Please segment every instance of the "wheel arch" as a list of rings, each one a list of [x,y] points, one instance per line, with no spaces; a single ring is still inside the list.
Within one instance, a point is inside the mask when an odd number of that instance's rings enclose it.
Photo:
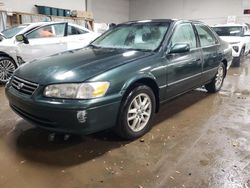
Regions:
[[[223,59],[222,62],[224,64],[225,68],[225,77],[227,74],[227,69],[228,63],[226,59]]]
[[[122,96],[122,101],[123,103],[126,99],[126,96],[136,87],[139,85],[145,85],[152,89],[153,93],[154,92],[156,103],[156,108],[155,112],[158,112],[159,110],[160,104],[159,89],[158,85],[156,81],[156,78],[152,75],[141,75],[136,77],[132,79],[131,79],[125,83],[122,89],[122,93],[123,97]]]
[[[13,57],[6,53],[2,51],[0,51],[0,57],[7,57],[12,59],[16,66],[17,68],[19,65],[15,60]]]

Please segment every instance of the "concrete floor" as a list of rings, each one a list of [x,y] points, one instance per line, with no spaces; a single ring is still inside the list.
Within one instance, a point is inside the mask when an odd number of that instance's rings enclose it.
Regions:
[[[11,111],[4,94],[4,88],[0,87],[0,188],[7,188],[53,188],[57,187],[64,188],[112,188],[134,188],[172,188],[177,187],[204,188],[208,187],[215,188],[250,188],[250,60],[246,59],[241,68],[231,68],[221,91],[217,94],[208,94],[201,90],[196,90],[174,100],[162,107],[160,113],[156,115],[153,129],[141,139],[130,142],[125,142],[108,132],[100,133],[85,137],[74,136],[65,141],[63,136],[56,136],[53,142],[48,139],[48,132],[34,128],[28,123],[20,118]]]

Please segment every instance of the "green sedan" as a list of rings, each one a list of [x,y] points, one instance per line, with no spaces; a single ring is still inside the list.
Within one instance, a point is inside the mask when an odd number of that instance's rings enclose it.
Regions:
[[[177,20],[167,20],[145,20],[129,22],[117,25],[102,35],[85,48],[69,51],[24,64],[16,70],[13,76],[6,85],[6,93],[11,108],[19,115],[36,126],[53,131],[67,133],[88,134],[107,129],[113,129],[117,134],[126,139],[138,138],[151,129],[153,115],[159,111],[161,104],[198,87],[205,86],[208,92],[214,93],[220,90],[229,67],[232,61],[232,51],[228,44],[220,40],[216,33],[203,23],[195,21]]]

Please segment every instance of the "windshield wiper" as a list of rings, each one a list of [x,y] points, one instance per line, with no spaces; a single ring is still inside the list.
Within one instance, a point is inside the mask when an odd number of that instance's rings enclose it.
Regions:
[[[88,46],[94,48],[102,48],[93,44],[89,44]]]
[[[144,52],[152,52],[153,50],[148,49],[144,49],[130,48],[126,48],[126,50],[132,50]]]
[[[111,49],[116,50],[131,50],[145,52],[152,52],[153,50],[148,49],[144,49],[130,48],[125,48],[111,47],[101,46],[97,46],[93,44],[89,44],[90,47],[97,48]]]

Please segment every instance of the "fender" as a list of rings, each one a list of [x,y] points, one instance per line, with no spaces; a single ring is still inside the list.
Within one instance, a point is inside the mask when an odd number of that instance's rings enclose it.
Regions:
[[[2,51],[0,51],[0,57],[3,56],[4,57],[8,57],[14,60],[15,63],[18,68],[20,66],[17,60],[17,58]]]
[[[121,90],[121,94],[123,95],[128,89],[131,86],[135,83],[141,80],[145,79],[149,79],[153,81],[154,81],[154,82],[157,86],[159,90],[159,87],[156,80],[155,76],[150,72],[144,72],[142,73],[138,73],[137,75],[126,81]]]

